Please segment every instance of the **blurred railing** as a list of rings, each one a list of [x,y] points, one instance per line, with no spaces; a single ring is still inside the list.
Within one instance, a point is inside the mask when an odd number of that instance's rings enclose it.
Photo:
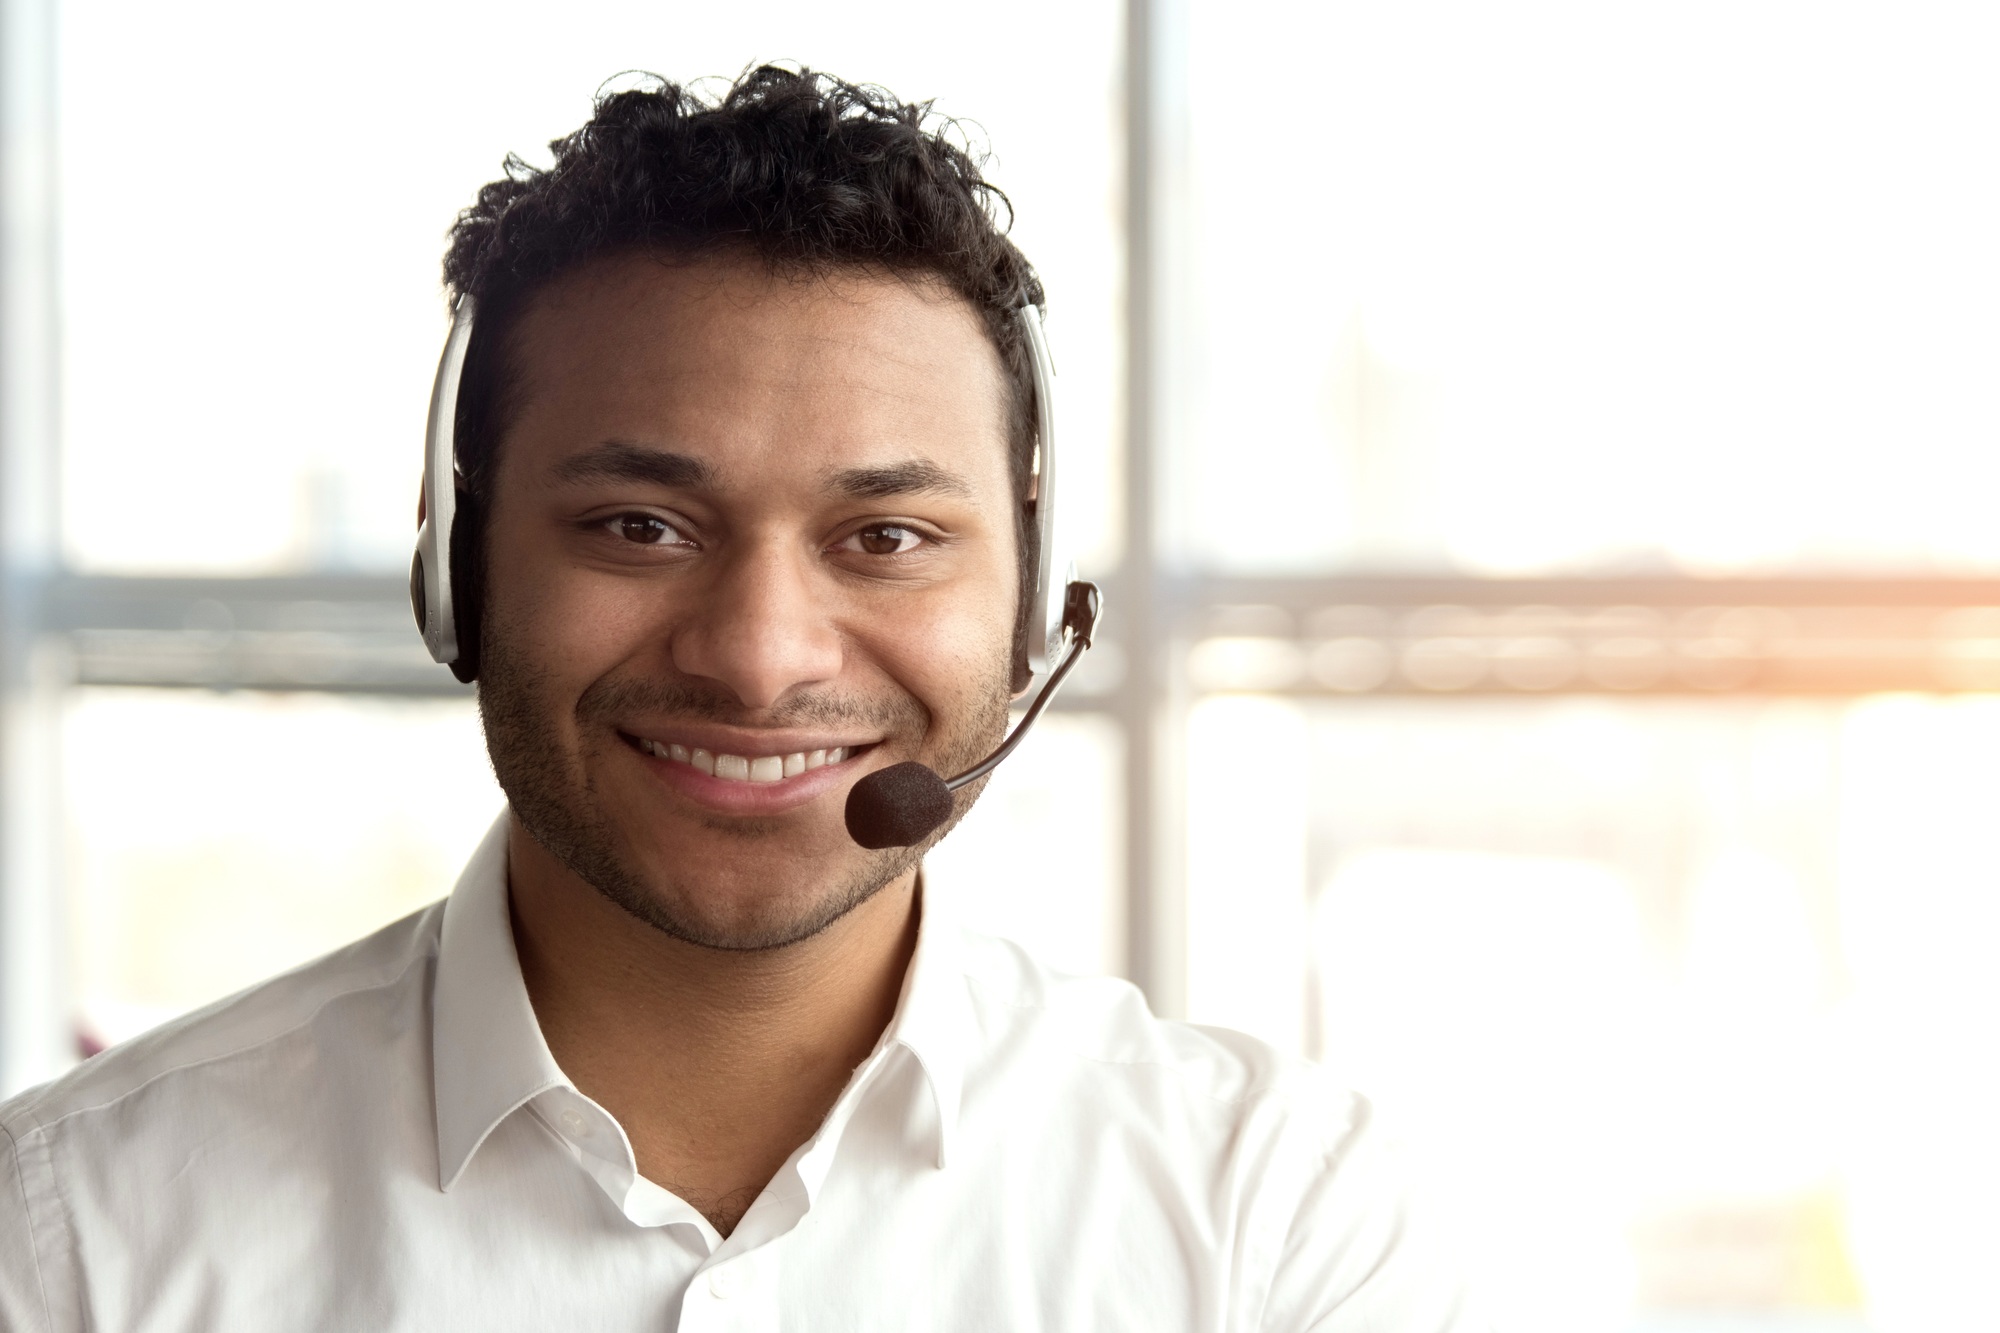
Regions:
[[[303,690],[425,696],[470,693],[450,673],[430,660],[412,622],[406,582],[395,576],[341,575],[258,578],[89,577],[70,575],[49,583],[41,621],[45,632],[65,648],[72,679],[79,684],[228,689]]]
[[[1102,696],[1118,693],[1132,653],[1163,650],[1195,693],[1249,691],[1309,696],[1589,693],[1634,694],[1950,692],[2000,689],[2000,581],[1905,580],[1489,579],[1386,577],[1278,579],[1166,578],[1154,592],[1164,642],[1125,643],[1119,623],[1132,589],[1113,586],[1106,647],[1067,703],[1100,708]],[[406,588],[397,576],[341,575],[259,578],[65,577],[44,584],[39,624],[62,650],[69,678],[79,684],[452,696],[468,691],[427,657],[410,621]]]
[[[1746,691],[1798,694],[1992,690],[2000,687],[2000,581],[1778,579],[1774,580],[1378,578],[1275,580],[1188,580],[1165,591],[1176,633],[1188,646],[1188,683],[1199,692],[1246,690],[1306,695],[1517,693],[1705,694]]]

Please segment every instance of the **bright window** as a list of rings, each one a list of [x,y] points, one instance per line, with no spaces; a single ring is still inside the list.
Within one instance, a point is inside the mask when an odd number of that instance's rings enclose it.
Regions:
[[[1479,1240],[1507,1327],[1648,1333],[1919,1333],[1994,1325],[1995,1077],[2000,864],[1985,835],[2000,789],[2000,406],[1989,369],[2000,362],[2000,21],[1976,4],[1494,4],[1163,0],[985,9],[892,1],[868,15],[793,2],[691,10],[627,3],[307,6],[50,2],[45,120],[7,128],[52,154],[46,199],[8,175],[8,209],[56,238],[0,277],[15,348],[59,348],[59,376],[21,352],[0,395],[6,466],[1,717],[0,1068],[11,1085],[353,937],[443,893],[498,805],[469,697],[422,656],[402,602],[425,403],[445,320],[436,271],[449,220],[511,150],[539,162],[607,78],[716,76],[782,58],[927,98],[992,160],[1048,289],[1061,392],[1065,520],[1109,597],[1102,647],[926,872],[969,916],[1074,971],[1129,971],[1167,1011],[1245,1029],[1341,1069],[1413,1140]]]

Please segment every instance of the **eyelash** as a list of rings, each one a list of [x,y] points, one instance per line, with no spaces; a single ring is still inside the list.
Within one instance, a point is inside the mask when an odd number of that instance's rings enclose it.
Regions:
[[[595,526],[611,531],[613,535],[634,545],[667,547],[676,544],[671,538],[677,537],[683,542],[688,541],[687,535],[679,524],[655,514],[640,512],[629,512],[609,516],[596,522]],[[643,541],[632,538],[631,529],[643,525],[653,525],[662,536],[663,540]]]
[[[688,534],[684,524],[657,514],[640,511],[628,511],[590,521],[589,527],[606,533],[619,543],[635,546],[663,548],[696,544]],[[913,556],[925,548],[938,545],[938,538],[908,523],[884,521],[865,525],[853,531],[834,545],[834,549],[848,548],[850,543],[859,543],[871,534],[898,533],[915,540],[915,545],[902,550],[875,552],[862,550],[856,553],[883,558],[899,558]],[[639,540],[632,535],[635,528],[644,528],[660,536],[659,540]]]
[[[886,557],[911,556],[924,546],[935,544],[935,539],[907,524],[891,522],[880,522],[863,526],[842,540],[842,547],[851,541],[858,542],[870,534],[881,533],[900,533],[916,539],[918,546],[902,550],[883,552],[862,552],[871,555]]]

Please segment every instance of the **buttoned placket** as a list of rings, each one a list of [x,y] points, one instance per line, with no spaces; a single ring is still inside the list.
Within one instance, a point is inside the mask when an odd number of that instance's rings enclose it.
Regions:
[[[773,1333],[781,1326],[778,1296],[778,1266],[781,1247],[774,1242],[745,1253],[719,1258],[704,1268],[683,1296],[679,1333]]]
[[[683,1295],[680,1330],[738,1333],[766,1333],[779,1327],[778,1287],[787,1243],[811,1210],[837,1155],[841,1133],[862,1107],[891,1061],[916,1057],[900,1044],[884,1043],[857,1072],[816,1135],[793,1154],[763,1190],[728,1238],[722,1237],[699,1211],[670,1191],[639,1175],[627,1135],[608,1112],[569,1084],[548,1088],[531,1100],[528,1108],[555,1134],[572,1157],[615,1202],[635,1226],[667,1228],[706,1256]]]
[[[837,1153],[841,1134],[867,1097],[885,1063],[896,1056],[893,1049],[880,1049],[864,1064],[815,1137],[802,1145],[769,1183],[729,1237],[721,1242],[685,1293],[679,1329],[684,1333],[774,1333],[780,1326],[779,1289],[785,1257],[809,1215]]]

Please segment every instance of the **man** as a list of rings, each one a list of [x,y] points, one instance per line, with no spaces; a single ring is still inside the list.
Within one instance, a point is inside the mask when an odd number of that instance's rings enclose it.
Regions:
[[[912,759],[954,774],[993,749],[1021,679],[1025,587],[1033,587],[1034,379],[1017,312],[1042,296],[1029,264],[993,223],[976,165],[923,127],[923,109],[807,73],[758,69],[711,107],[670,85],[607,97],[544,173],[515,163],[457,222],[445,268],[448,287],[477,306],[456,404],[455,669],[477,681],[490,754],[510,806],[447,900],[323,960],[122,1046],[0,1110],[0,1320],[9,1329],[1309,1329],[1430,1332],[1471,1327],[1371,1131],[1366,1105],[1246,1038],[1156,1021],[1126,984],[1052,976],[1010,946],[957,931],[917,873],[925,846],[863,849],[843,825],[844,797],[860,777]]]

